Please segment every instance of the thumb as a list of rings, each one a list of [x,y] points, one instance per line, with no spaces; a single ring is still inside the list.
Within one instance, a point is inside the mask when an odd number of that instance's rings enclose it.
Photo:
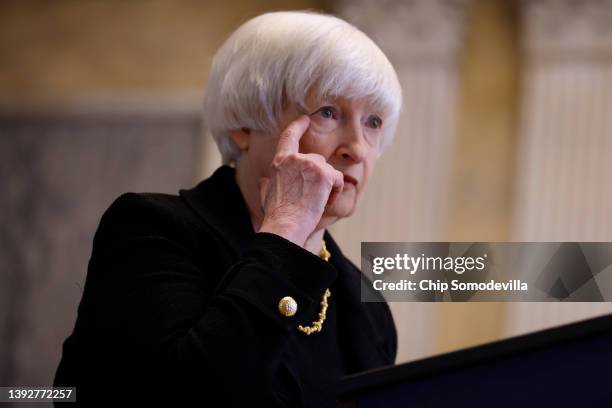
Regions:
[[[326,204],[326,208],[331,207],[340,193],[341,193],[341,190],[336,189],[338,188],[333,188],[329,196],[328,200]]]
[[[263,211],[264,208],[265,210],[265,204],[267,195],[269,188],[270,178],[266,177],[259,178],[258,185],[260,193],[260,203]]]

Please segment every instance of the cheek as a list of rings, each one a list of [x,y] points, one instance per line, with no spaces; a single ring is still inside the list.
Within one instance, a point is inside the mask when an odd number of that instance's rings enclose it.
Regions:
[[[264,135],[258,135],[252,139],[249,149],[250,160],[260,174],[267,174],[271,162],[276,152],[276,147],[279,139]]]
[[[328,151],[332,145],[331,141],[330,134],[321,131],[316,129],[309,129],[302,137],[300,140],[300,153],[315,153],[323,155],[325,157],[329,157]]]
[[[360,193],[363,193],[363,189],[365,189],[372,174],[377,157],[377,155],[374,151],[373,153],[369,154],[364,161],[364,170],[361,189],[360,188]]]

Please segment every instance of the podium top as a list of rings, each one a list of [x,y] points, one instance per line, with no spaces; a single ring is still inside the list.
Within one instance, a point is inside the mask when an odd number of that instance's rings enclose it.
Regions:
[[[553,348],[605,335],[612,335],[612,314],[574,323],[502,340],[449,353],[397,365],[383,367],[343,377],[341,382],[339,394],[340,400],[348,400],[386,388],[438,376],[449,373],[497,362],[503,360]]]

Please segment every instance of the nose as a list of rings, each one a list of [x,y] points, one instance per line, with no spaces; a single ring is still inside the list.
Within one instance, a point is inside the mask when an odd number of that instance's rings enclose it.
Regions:
[[[360,123],[350,123],[352,124],[347,124],[343,132],[341,143],[337,150],[337,155],[341,157],[342,159],[356,163],[362,162],[366,156],[366,150],[367,148],[363,133],[362,128]]]

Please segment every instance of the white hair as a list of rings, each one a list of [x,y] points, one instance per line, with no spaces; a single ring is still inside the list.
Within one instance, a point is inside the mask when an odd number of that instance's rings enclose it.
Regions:
[[[396,129],[402,102],[401,88],[394,69],[384,54],[371,39],[355,27],[336,17],[309,11],[266,13],[251,19],[239,27],[226,41],[217,52],[213,60],[204,99],[204,113],[205,125],[214,138],[223,158],[223,163],[227,164],[238,159],[240,151],[230,136],[230,130],[245,128],[272,133],[280,131],[277,127],[287,103],[293,103],[305,110],[305,99],[311,89],[317,99],[329,96],[343,96],[349,98],[367,97],[377,110],[381,111],[383,122],[383,134],[380,153],[390,144]]]

